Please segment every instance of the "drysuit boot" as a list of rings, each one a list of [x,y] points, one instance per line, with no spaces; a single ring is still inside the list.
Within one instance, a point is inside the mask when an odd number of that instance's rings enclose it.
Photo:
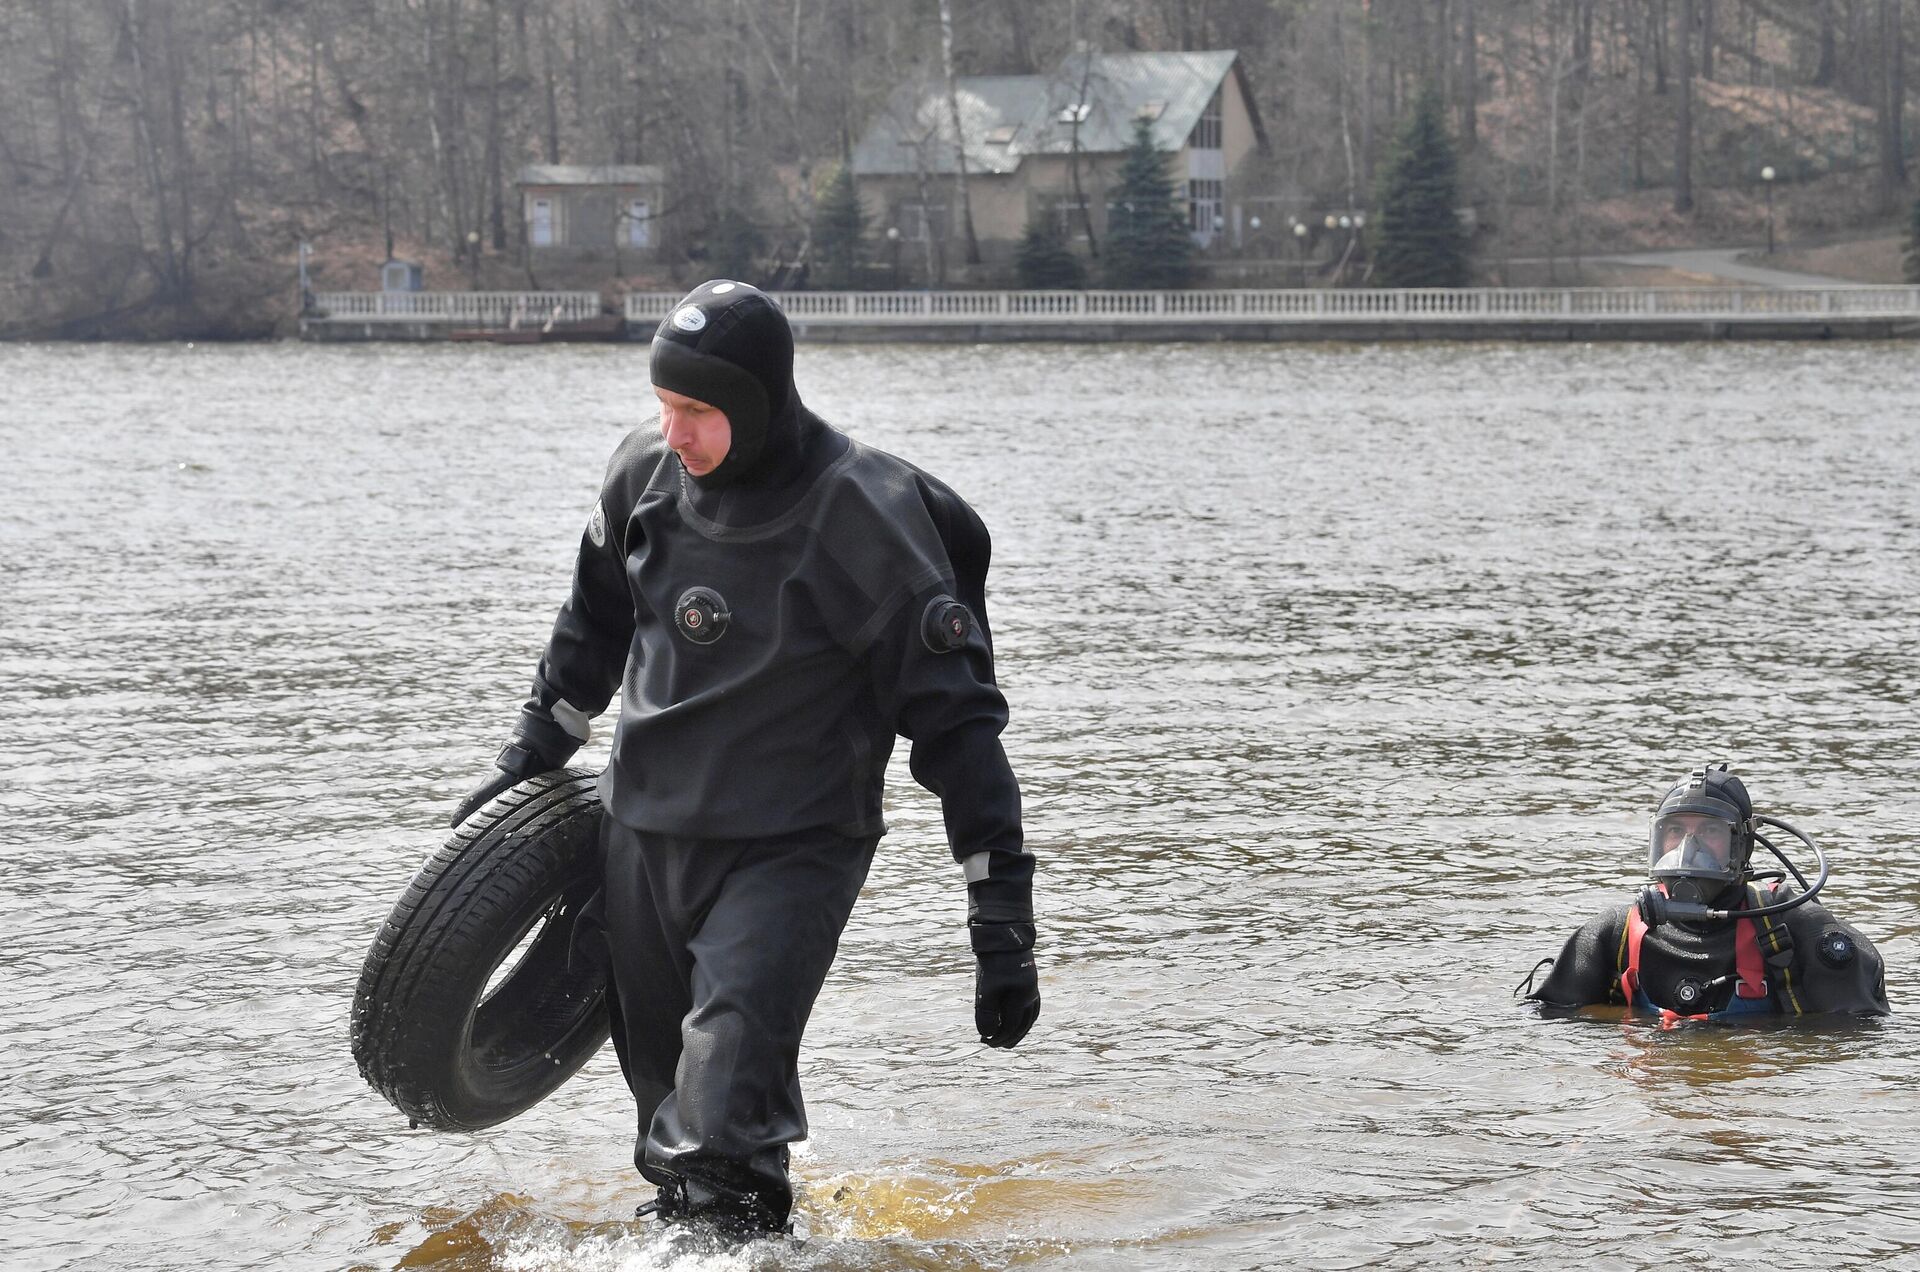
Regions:
[[[614,1045],[640,1114],[634,1161],[643,1176],[661,1187],[658,1212],[664,1220],[701,1222],[737,1238],[785,1230],[792,1204],[787,1145],[807,1135],[796,1063],[804,1029],[870,865],[877,839],[852,839],[823,830],[756,840],[700,840],[635,831],[609,817],[603,820],[606,925],[614,992],[609,998]]]

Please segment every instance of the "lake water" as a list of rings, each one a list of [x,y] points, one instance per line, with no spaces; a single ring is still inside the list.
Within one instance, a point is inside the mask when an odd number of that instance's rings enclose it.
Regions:
[[[1920,358],[1899,345],[802,348],[801,389],[828,419],[947,478],[996,533],[990,604],[1038,880],[1044,1016],[1017,1053],[988,1052],[972,1035],[962,889],[931,799],[897,766],[882,852],[817,1011],[802,1062],[814,1135],[795,1161],[806,1240],[713,1255],[624,1221],[646,1190],[630,1167],[633,1111],[609,1049],[537,1110],[478,1136],[415,1132],[357,1077],[346,1038],[356,974],[381,919],[513,722],[609,451],[649,401],[640,347],[0,347],[0,1265],[10,1268],[846,1269],[1920,1267],[1920,998],[1914,991],[1920,881]],[[1897,1016],[1867,1025],[1730,1030],[1542,1019],[1510,992],[1583,919],[1638,887],[1648,812],[1672,777],[1726,757],[1768,810],[1812,832],[1836,867],[1826,899],[1881,946]]]

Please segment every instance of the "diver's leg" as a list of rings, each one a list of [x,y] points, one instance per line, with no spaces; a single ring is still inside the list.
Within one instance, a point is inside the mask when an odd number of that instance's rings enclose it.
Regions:
[[[691,1008],[684,1021],[674,1094],[659,1106],[646,1139],[647,1165],[682,1181],[688,1213],[746,1233],[784,1228],[792,1205],[787,1145],[807,1136],[796,1062],[806,1022],[837,951],[837,944],[871,862],[875,841],[850,839],[822,832],[747,845],[728,871],[688,946],[692,957]]]
[[[636,1163],[644,1170],[646,1132],[660,1103],[670,1095],[680,1057],[682,1021],[690,1007],[693,960],[686,943],[694,917],[677,911],[675,889],[657,887],[660,856],[673,857],[673,846],[631,829],[607,816],[602,825],[606,927],[613,992],[609,997],[612,1038],[623,1072],[637,1105]]]

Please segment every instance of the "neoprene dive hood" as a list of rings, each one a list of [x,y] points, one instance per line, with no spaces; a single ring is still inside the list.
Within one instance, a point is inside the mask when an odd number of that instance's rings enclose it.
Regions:
[[[733,437],[725,458],[711,472],[692,478],[700,488],[717,489],[786,467],[800,446],[799,402],[793,386],[793,336],[786,317],[769,296],[748,284],[716,278],[691,290],[660,323],[651,346],[650,377],[654,385],[716,407],[727,416]]]
[[[1723,762],[1698,768],[1668,791],[1653,815],[1649,846],[1649,883],[1636,903],[1644,922],[1653,927],[1669,921],[1709,922],[1782,913],[1812,899],[1826,883],[1830,871],[1823,852],[1806,834],[1779,818],[1756,814],[1745,786]],[[1739,909],[1747,881],[1764,877],[1784,877],[1779,871],[1755,872],[1751,859],[1755,843],[1768,849],[1802,890],[1786,900],[1753,909]],[[1759,832],[1762,825],[1779,828],[1802,842],[1815,856],[1819,866],[1818,878],[1810,885],[1783,852]]]

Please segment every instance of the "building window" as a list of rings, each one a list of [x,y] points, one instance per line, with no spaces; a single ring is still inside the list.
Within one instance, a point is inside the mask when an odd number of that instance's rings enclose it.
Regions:
[[[1190,149],[1218,150],[1222,148],[1221,91],[1217,89],[1190,133],[1187,144]]]
[[[624,220],[623,241],[627,246],[637,248],[651,248],[651,218],[649,201],[645,199],[630,199],[627,204]]]
[[[942,203],[923,203],[916,201],[905,201],[898,205],[895,223],[900,228],[903,239],[911,241],[944,241],[949,235],[949,219],[946,205]]]
[[[1193,233],[1204,241],[1214,233],[1224,212],[1224,182],[1216,179],[1196,179],[1188,181],[1189,226]]]
[[[556,243],[554,205],[552,198],[536,198],[531,201],[530,238],[531,245],[537,247],[551,247]]]
[[[1089,205],[1085,198],[1077,200],[1069,196],[1050,196],[1043,205],[1042,213],[1058,230],[1062,235],[1070,240],[1076,237],[1085,238],[1087,230],[1087,220],[1081,210]]]

